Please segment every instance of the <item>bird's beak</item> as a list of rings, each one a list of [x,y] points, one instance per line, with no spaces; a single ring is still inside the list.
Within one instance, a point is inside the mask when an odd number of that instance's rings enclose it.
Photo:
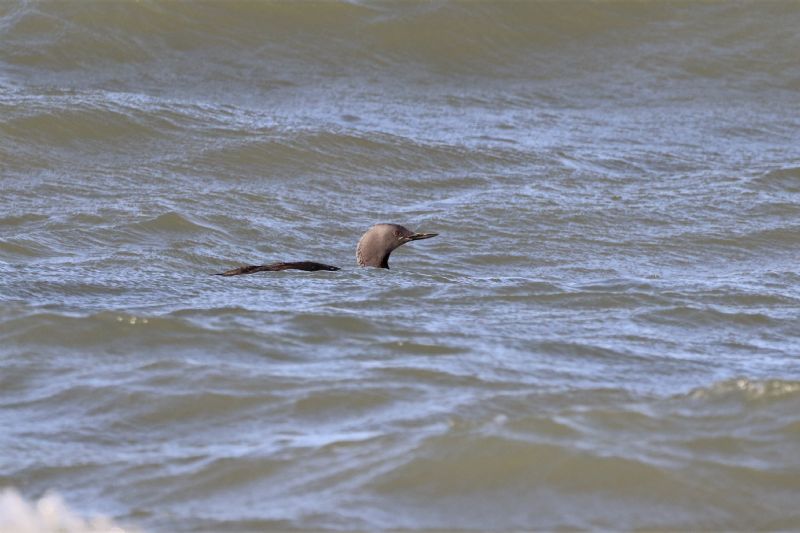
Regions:
[[[417,240],[421,240],[430,238],[434,237],[438,235],[438,233],[415,233],[408,237],[411,241]]]

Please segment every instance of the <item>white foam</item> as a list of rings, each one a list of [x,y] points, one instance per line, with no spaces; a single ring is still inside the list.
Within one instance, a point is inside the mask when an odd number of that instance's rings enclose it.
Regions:
[[[5,533],[133,533],[141,530],[121,527],[108,518],[100,516],[87,519],[80,517],[70,510],[58,494],[50,492],[37,501],[28,501],[12,488],[8,488],[0,491],[0,531]]]

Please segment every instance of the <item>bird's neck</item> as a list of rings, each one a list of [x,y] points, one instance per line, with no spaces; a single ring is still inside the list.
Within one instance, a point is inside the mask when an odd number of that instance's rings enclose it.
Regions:
[[[377,255],[365,256],[360,248],[357,251],[357,261],[360,266],[365,267],[389,268],[388,261],[391,251],[389,251],[382,255]]]

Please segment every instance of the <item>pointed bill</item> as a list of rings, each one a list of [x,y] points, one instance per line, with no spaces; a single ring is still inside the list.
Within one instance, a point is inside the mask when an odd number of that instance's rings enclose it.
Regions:
[[[415,233],[410,236],[409,237],[410,240],[421,240],[430,238],[434,237],[438,235],[438,233]]]

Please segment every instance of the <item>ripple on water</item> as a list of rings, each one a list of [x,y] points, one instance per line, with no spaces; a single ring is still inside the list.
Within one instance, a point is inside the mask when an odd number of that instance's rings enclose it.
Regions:
[[[171,234],[207,236],[214,233],[216,229],[210,225],[206,225],[194,220],[193,217],[187,214],[174,211],[170,211],[144,221],[135,223],[128,225],[128,231],[138,234],[146,235],[149,237],[154,234]]]
[[[770,171],[750,181],[750,187],[756,190],[782,193],[800,193],[800,167],[787,167]]]
[[[782,321],[764,313],[737,311],[725,311],[711,307],[674,306],[653,311],[646,311],[638,315],[638,320],[646,321],[655,323],[673,325],[691,328],[699,328],[711,326],[750,327],[776,326]]]

